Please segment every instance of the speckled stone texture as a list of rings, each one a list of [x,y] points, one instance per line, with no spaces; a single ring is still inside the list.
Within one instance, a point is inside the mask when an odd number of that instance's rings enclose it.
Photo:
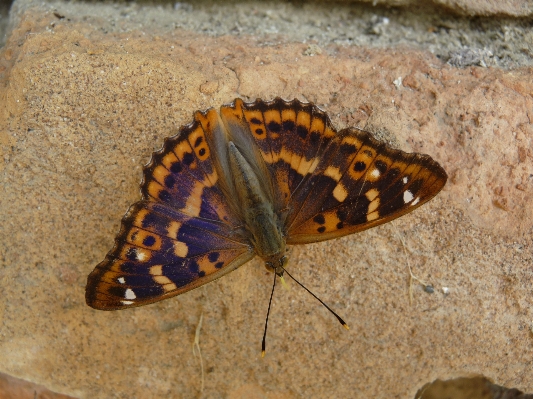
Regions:
[[[163,34],[153,30],[103,31],[96,20],[57,17],[51,12],[31,8],[25,12],[0,53],[0,211],[0,371],[79,398],[266,398],[270,399],[356,397],[412,398],[425,382],[480,373],[497,383],[527,391],[533,386],[531,364],[533,305],[533,204],[533,88],[531,68],[508,70],[477,67],[455,68],[427,53],[406,48],[388,49],[330,46],[324,48],[247,36],[209,36],[178,29]],[[141,308],[114,312],[95,311],[84,304],[86,277],[111,247],[121,219],[129,204],[138,199],[142,165],[180,125],[191,121],[193,111],[227,103],[236,97],[270,99],[276,96],[312,101],[328,111],[335,127],[360,126],[405,150],[428,153],[442,163],[451,178],[441,194],[427,205],[394,222],[354,236],[293,249],[291,272],[344,317],[351,328],[347,333],[325,309],[296,285],[276,291],[270,320],[266,358],[260,358],[260,344],[272,278],[258,261],[253,261],[220,280],[173,299]],[[201,393],[202,377],[199,358],[193,355],[192,347],[200,316],[204,315],[199,340],[203,358],[205,390]],[[410,305],[408,264],[419,278],[436,289],[430,295],[415,281]]]
[[[530,0],[343,0],[347,2],[365,2],[372,3],[374,6],[379,5],[398,7],[423,7],[434,6],[439,7],[457,14],[472,16],[491,16],[506,15],[520,17],[524,17],[532,15],[533,11],[533,2]]]

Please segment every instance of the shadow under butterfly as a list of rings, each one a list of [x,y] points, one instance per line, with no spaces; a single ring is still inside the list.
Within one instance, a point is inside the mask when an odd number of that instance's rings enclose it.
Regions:
[[[175,136],[166,139],[162,149],[154,153],[145,169],[141,187],[142,199],[131,206],[124,217],[113,248],[89,276],[86,288],[86,303],[95,309],[114,310],[150,304],[191,290],[231,272],[257,255],[263,259],[268,270],[275,273],[269,304],[269,312],[277,276],[282,278],[287,271],[287,246],[318,242],[348,235],[388,222],[417,208],[435,196],[445,186],[447,175],[443,168],[428,155],[399,151],[378,141],[368,132],[355,128],[336,131],[325,113],[313,104],[277,99],[267,102],[259,99],[252,103],[237,99],[230,105],[195,113],[193,122],[181,128]],[[347,323],[312,293],[345,327]],[[264,356],[268,312],[262,346]]]

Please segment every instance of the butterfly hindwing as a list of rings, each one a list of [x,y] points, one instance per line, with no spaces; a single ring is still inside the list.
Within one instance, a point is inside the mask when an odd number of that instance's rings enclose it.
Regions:
[[[302,103],[298,100],[288,101],[277,98],[269,103],[259,99],[252,103],[244,103],[241,99],[236,100],[232,106],[222,107],[221,113],[230,126],[244,126],[244,131],[248,130],[245,134],[252,138],[259,149],[259,155],[264,162],[268,171],[267,176],[273,185],[273,196],[277,210],[282,211],[286,209],[292,194],[305,177],[313,172],[317,165],[319,160],[318,156],[328,143],[336,135],[326,114],[310,103]]]
[[[292,244],[315,242],[343,236],[387,222],[415,209],[435,196],[443,187],[447,178],[445,171],[427,155],[411,154],[393,149],[376,140],[367,132],[357,129],[345,129],[335,138],[322,155],[321,161],[314,172],[292,197],[293,202],[288,206],[295,211],[289,216],[288,236],[287,243]]]
[[[115,246],[89,276],[86,294],[87,303],[91,306],[100,309],[108,310],[142,305],[177,295],[213,280],[233,270],[254,256],[248,245],[242,243],[226,224],[199,218],[192,218],[161,203],[141,201],[132,206],[123,219],[121,230],[115,241]]]

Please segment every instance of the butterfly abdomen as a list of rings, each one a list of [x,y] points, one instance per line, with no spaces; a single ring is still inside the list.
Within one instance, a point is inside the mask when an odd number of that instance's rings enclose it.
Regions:
[[[241,210],[245,224],[245,228],[249,234],[249,238],[258,256],[266,260],[281,258],[285,251],[285,240],[283,236],[278,218],[276,215],[273,204],[260,181],[261,177],[260,178],[249,163],[232,142],[229,142],[229,163],[233,181],[239,204],[242,206]]]

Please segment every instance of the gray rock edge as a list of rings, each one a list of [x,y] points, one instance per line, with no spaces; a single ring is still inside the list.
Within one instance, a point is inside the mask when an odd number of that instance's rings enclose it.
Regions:
[[[74,21],[85,21],[106,32],[144,31],[148,34],[170,34],[174,31],[183,29],[212,36],[231,35],[239,36],[252,35],[264,40],[264,45],[273,45],[290,42],[301,42],[310,44],[309,55],[324,51],[334,56],[336,46],[362,46],[370,48],[392,48],[405,46],[423,51],[427,51],[456,67],[481,66],[491,66],[509,69],[533,65],[533,22],[530,18],[494,17],[462,17],[448,13],[443,9],[426,7],[410,8],[387,8],[366,3],[336,4],[319,2],[243,1],[215,1],[211,0],[168,2],[91,2],[55,0],[46,1],[32,0],[15,0],[8,15],[6,5],[0,5],[0,46],[4,45],[10,32],[18,23],[22,14],[30,8],[37,8],[44,13],[49,12]]]

